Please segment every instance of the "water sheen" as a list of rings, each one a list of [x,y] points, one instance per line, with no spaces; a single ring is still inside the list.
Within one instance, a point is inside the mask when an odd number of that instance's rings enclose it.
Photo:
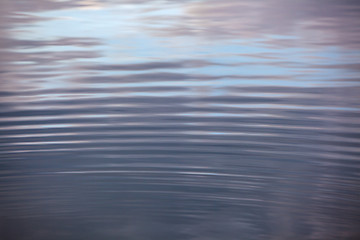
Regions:
[[[61,240],[65,239],[188,240],[354,240],[360,238],[360,74],[360,1],[306,0],[297,1],[273,0],[172,0],[84,0],[80,1],[46,0],[1,0],[0,9],[0,239]]]

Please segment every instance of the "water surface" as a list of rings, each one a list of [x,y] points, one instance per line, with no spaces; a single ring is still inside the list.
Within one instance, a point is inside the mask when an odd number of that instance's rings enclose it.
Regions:
[[[118,239],[261,240],[319,240],[358,239],[360,220],[360,120],[360,5],[358,1],[217,0],[158,1],[154,0],[95,0],[71,1],[49,0],[1,0],[0,9],[0,239]]]

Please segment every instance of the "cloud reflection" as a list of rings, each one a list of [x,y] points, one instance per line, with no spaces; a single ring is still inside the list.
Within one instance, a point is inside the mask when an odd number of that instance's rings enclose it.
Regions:
[[[52,0],[4,0],[0,5],[0,239],[110,239],[295,239],[328,240],[349,239],[358,235],[360,205],[357,200],[359,179],[358,168],[360,152],[359,55],[359,17],[360,5],[357,1],[309,0],[297,1],[275,0],[242,1],[190,0],[182,1],[134,0],[88,0],[74,1]]]
[[[144,20],[149,21],[154,25],[164,25],[164,27],[146,27],[149,31],[162,36],[195,36],[204,37],[209,40],[214,39],[233,38],[250,41],[250,39],[272,45],[279,46],[297,47],[306,45],[315,46],[325,46],[336,45],[353,48],[358,48],[359,17],[360,7],[356,1],[313,1],[307,0],[298,2],[281,0],[261,1],[234,1],[230,0],[222,1],[210,0],[208,1],[194,1],[184,5],[183,11],[183,15],[170,17],[154,16],[144,17]]]

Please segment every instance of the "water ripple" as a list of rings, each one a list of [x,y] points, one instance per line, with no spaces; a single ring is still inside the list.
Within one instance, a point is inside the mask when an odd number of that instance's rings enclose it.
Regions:
[[[359,4],[355,1],[284,1],[280,0],[258,1],[210,0],[162,1],[153,0],[119,1],[106,0],[78,1],[38,0],[31,2],[15,0],[0,2],[0,239],[181,239],[197,240],[222,239],[272,239],[347,240],[359,238],[360,192],[360,77],[360,43]]]

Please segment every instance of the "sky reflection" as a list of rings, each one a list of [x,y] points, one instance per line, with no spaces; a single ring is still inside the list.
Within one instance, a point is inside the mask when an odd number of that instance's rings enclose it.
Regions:
[[[53,0],[2,0],[0,7],[0,239],[183,239],[199,240],[212,239],[272,239],[349,240],[359,238],[359,191],[360,103],[359,99],[360,43],[360,5],[358,1],[319,0],[315,1],[255,0],[181,0],[83,0],[75,1]]]

